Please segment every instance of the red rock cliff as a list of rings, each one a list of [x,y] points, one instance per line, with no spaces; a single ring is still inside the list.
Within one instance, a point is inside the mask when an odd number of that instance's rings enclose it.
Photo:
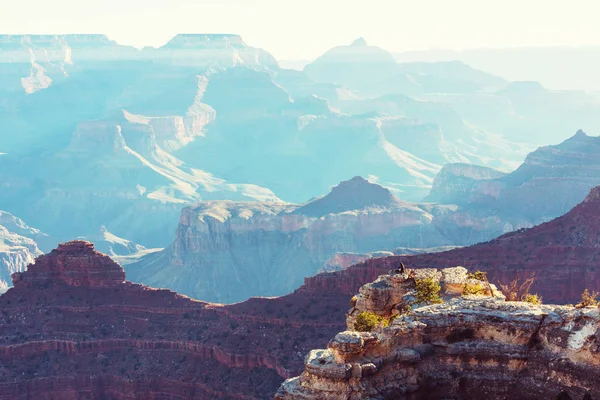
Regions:
[[[302,356],[315,343],[326,344],[326,338],[339,329],[341,324],[329,322],[325,313],[317,314],[321,306],[313,299],[253,299],[245,303],[229,306],[199,302],[167,290],[154,289],[125,281],[124,270],[108,257],[95,251],[91,243],[77,241],[63,244],[49,254],[38,258],[25,272],[14,274],[14,286],[0,297],[0,399],[141,399],[158,398],[181,399],[255,399],[270,398],[283,379],[300,372]]]

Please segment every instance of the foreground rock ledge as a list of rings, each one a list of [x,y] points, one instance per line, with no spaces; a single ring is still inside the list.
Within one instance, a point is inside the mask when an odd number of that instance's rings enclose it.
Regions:
[[[301,376],[285,380],[275,397],[279,400],[306,399],[444,399],[454,398],[475,399],[554,399],[563,391],[573,399],[600,399],[600,315],[597,307],[578,309],[566,306],[544,305],[538,306],[520,302],[505,302],[493,287],[494,296],[461,296],[455,293],[461,279],[467,279],[461,270],[454,269],[428,273],[441,281],[444,304],[418,306],[393,320],[390,326],[369,332],[346,331],[338,334],[328,345],[328,349],[310,351],[305,360],[305,369]],[[381,276],[374,282],[362,287],[355,305],[348,314],[348,326],[352,327],[357,313],[367,311],[383,316],[391,316],[415,293],[410,275],[392,274]]]

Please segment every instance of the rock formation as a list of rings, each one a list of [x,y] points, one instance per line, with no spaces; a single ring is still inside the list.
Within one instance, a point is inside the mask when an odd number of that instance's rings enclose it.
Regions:
[[[302,375],[285,381],[275,396],[276,400],[309,399],[445,399],[450,398],[487,399],[552,399],[563,393],[582,400],[586,394],[596,399],[600,394],[597,383],[600,378],[600,349],[596,341],[600,331],[600,314],[597,306],[578,309],[571,306],[535,305],[522,302],[506,302],[503,295],[494,287],[468,277],[466,268],[407,270],[405,274],[394,272],[362,287],[348,316],[348,330],[337,334],[324,350],[313,350],[305,357],[305,369]],[[418,282],[427,276],[440,283],[442,303],[430,305],[420,302]],[[356,331],[356,317],[366,313],[380,317],[385,323]],[[468,285],[477,285],[483,289],[479,295],[463,295]]]
[[[7,289],[10,282],[10,277],[12,273],[23,271],[38,256],[42,254],[36,242],[43,244],[47,244],[52,240],[38,230],[27,226],[23,221],[9,213],[0,211],[0,293]]]
[[[195,399],[263,399],[271,397],[282,380],[298,373],[303,353],[316,343],[325,344],[326,337],[339,330],[339,324],[328,322],[329,315],[318,304],[287,296],[276,300],[256,299],[232,306],[225,306],[196,301],[167,290],[160,290],[126,282],[122,268],[106,256],[95,251],[91,242],[76,241],[63,244],[48,254],[40,257],[25,272],[13,274],[14,286],[0,297],[0,399],[14,399],[47,400],[59,398],[118,399],[176,398]]]
[[[532,273],[537,276],[534,288],[547,302],[570,303],[577,301],[585,288],[600,291],[600,281],[596,273],[596,260],[600,259],[599,227],[600,223],[600,186],[591,190],[585,200],[563,216],[529,229],[521,229],[485,243],[438,253],[409,256],[398,256],[369,260],[334,274],[322,274],[305,280],[304,290],[318,291],[325,290],[350,296],[362,285],[388,270],[393,266],[401,262],[416,268],[443,268],[451,266],[461,265],[469,269],[487,271],[490,281],[507,283],[514,278],[517,272],[523,276]]]
[[[284,203],[247,203],[223,201],[205,202],[183,210],[174,242],[162,252],[153,254],[126,267],[130,280],[152,286],[165,287],[202,300],[228,303],[245,300],[252,296],[273,296],[288,293],[299,287],[306,276],[313,275],[337,253],[344,252],[368,253],[399,246],[422,248],[454,244],[450,238],[440,237],[431,221],[436,214],[445,212],[445,208],[399,201],[388,189],[359,177],[338,184],[326,195],[301,206]]]

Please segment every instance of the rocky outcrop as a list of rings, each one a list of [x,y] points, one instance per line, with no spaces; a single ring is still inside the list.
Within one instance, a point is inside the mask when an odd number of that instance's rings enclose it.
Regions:
[[[125,274],[122,268],[113,262],[110,258],[95,251],[92,243],[81,241],[73,241],[60,245],[48,255],[42,255],[28,268],[27,272],[19,272],[12,275],[14,286],[18,288],[34,287],[50,283],[63,282],[71,286],[85,286],[90,287],[119,285],[125,281]]]
[[[171,246],[136,263],[127,265],[128,277],[134,281],[154,286],[165,287],[202,300],[228,303],[245,300],[252,296],[267,296],[282,295],[298,288],[305,277],[316,273],[337,253],[368,253],[402,246],[419,248],[453,244],[450,238],[439,236],[431,222],[435,214],[443,212],[445,208],[402,202],[387,189],[359,177],[338,184],[328,195],[301,206],[284,203],[245,203],[221,201],[205,202],[183,209],[175,240]],[[202,279],[206,276],[212,276],[210,280]]]
[[[502,177],[507,174],[487,167],[468,164],[453,163],[451,164],[446,164],[440,171],[434,180],[431,191],[426,200],[448,204],[463,204],[467,202],[474,187],[478,181],[496,179]]]
[[[362,287],[353,308],[348,313],[348,330],[337,334],[324,350],[313,350],[305,357],[305,369],[302,375],[285,381],[274,398],[279,400],[302,399],[367,399],[383,398],[406,399],[444,399],[448,398],[489,399],[523,398],[534,399],[552,399],[562,393],[578,399],[600,397],[598,385],[600,352],[596,339],[600,331],[600,314],[597,306],[578,309],[571,306],[535,305],[519,302],[506,302],[496,288],[491,286],[480,295],[462,295],[467,284],[485,286],[485,282],[469,279],[464,267],[440,270],[408,270],[380,276],[376,281]],[[428,275],[441,284],[442,304],[427,305],[414,300],[418,290],[414,281]],[[362,313],[378,315],[389,323],[358,332],[354,330],[355,316]]]
[[[0,292],[5,291],[10,283],[10,277],[12,273],[24,271],[27,266],[34,261],[36,257],[42,254],[36,242],[47,244],[48,238],[36,229],[30,228],[20,219],[8,213],[0,211]]]
[[[339,330],[339,324],[328,320],[328,313],[318,314],[319,304],[288,296],[278,299],[257,299],[231,306],[225,306],[196,301],[167,290],[160,290],[126,282],[123,270],[107,256],[97,253],[90,242],[75,241],[63,244],[49,254],[39,257],[26,271],[13,276],[14,286],[0,297],[0,399],[51,399],[60,398],[119,399],[174,398],[197,399],[270,399],[281,381],[299,372],[302,355],[315,343],[325,344],[326,337]]]

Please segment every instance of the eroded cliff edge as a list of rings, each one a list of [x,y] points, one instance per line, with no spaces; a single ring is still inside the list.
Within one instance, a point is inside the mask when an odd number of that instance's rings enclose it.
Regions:
[[[62,245],[48,254],[41,256],[22,273],[13,274],[14,286],[0,297],[0,399],[44,400],[55,399],[147,399],[151,398],[188,399],[270,399],[282,380],[295,374],[301,369],[301,357],[316,343],[324,342],[340,328],[338,324],[327,322],[327,314],[314,316],[313,302],[284,298],[276,302],[269,299],[257,299],[231,306],[196,301],[168,290],[151,288],[126,281],[124,270],[109,257],[96,251],[90,242],[74,241]]]
[[[562,393],[574,399],[600,398],[600,346],[600,316],[598,307],[575,308],[571,306],[535,305],[523,302],[507,302],[495,287],[469,279],[466,268],[459,267],[441,270],[429,269],[400,273],[393,271],[362,287],[348,316],[348,330],[337,335],[329,343],[327,349],[313,350],[305,357],[305,369],[301,376],[285,380],[276,396],[276,400],[317,399],[469,399],[553,399]],[[429,305],[416,302],[415,281],[427,276],[441,283],[444,303]],[[355,331],[357,318],[363,312],[378,316],[391,323],[377,326],[370,332]],[[484,295],[463,295],[466,285],[479,285]]]

